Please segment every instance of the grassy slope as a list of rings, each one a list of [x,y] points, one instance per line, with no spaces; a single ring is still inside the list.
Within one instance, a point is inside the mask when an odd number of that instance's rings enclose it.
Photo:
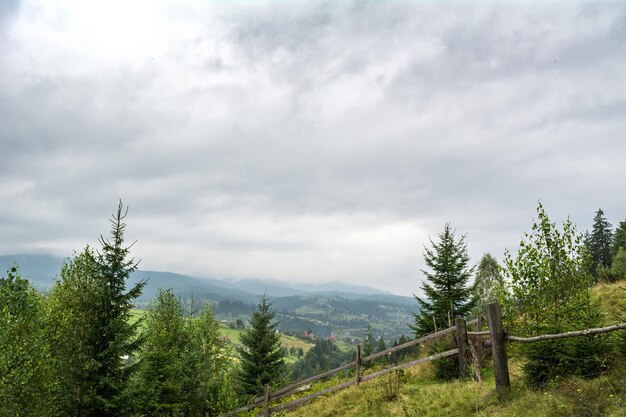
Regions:
[[[510,357],[510,369],[512,384],[511,398],[506,403],[500,403],[496,400],[493,376],[487,369],[484,383],[468,382],[457,382],[441,383],[432,379],[429,364],[416,367],[407,371],[403,383],[396,387],[397,399],[387,400],[385,393],[391,379],[385,377],[323,397],[284,416],[313,417],[339,416],[351,417],[418,416],[423,417],[434,416],[493,416],[497,417],[526,416],[546,417],[551,416],[606,416],[611,417],[626,416],[626,362],[617,363],[612,371],[595,380],[585,380],[578,378],[569,378],[552,384],[544,390],[530,390],[522,384],[521,361]],[[621,315],[620,306],[626,304],[626,282],[599,285],[594,291],[606,312],[606,323],[615,323]]]
[[[281,335],[281,344],[288,349],[292,347],[298,348],[302,348],[305,354],[313,345],[302,340],[291,336]],[[224,336],[228,337],[229,339],[234,345],[239,344],[239,335],[245,330],[241,329],[232,329],[225,325],[220,324],[220,333]],[[289,363],[295,363],[298,359],[298,355],[289,355],[284,359]]]

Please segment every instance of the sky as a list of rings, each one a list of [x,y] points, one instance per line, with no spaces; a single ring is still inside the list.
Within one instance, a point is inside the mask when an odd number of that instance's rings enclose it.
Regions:
[[[590,227],[595,211],[601,207],[613,225],[626,219],[626,2],[312,1],[32,1],[2,0],[0,10],[0,254],[45,253],[67,256],[109,232],[108,219],[121,198],[129,208],[126,237],[143,268],[225,279],[260,278],[291,282],[342,282],[375,287],[402,295],[420,294],[424,247],[449,221],[459,236],[465,234],[473,264],[487,251],[501,260],[505,249],[515,251],[523,232],[529,231],[539,200],[557,223],[569,216],[582,231]]]

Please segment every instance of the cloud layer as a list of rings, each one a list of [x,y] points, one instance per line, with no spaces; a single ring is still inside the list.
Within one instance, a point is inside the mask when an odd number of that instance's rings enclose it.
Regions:
[[[505,247],[514,248],[529,225],[539,198],[556,220],[569,215],[583,228],[588,227],[595,210],[601,206],[613,222],[624,219],[626,172],[626,7],[622,2],[538,3],[318,2],[144,2],[10,2],[0,8],[0,199],[0,253],[41,250],[67,254],[106,232],[106,218],[120,197],[130,205],[128,237],[139,241],[134,250],[146,268],[231,278],[258,277],[304,281],[343,280],[407,294],[418,291],[423,245],[448,222],[467,237],[475,262],[485,250],[500,258]]]

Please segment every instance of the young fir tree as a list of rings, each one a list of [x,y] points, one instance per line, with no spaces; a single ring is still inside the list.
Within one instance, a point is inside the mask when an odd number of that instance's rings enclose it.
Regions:
[[[237,350],[239,354],[241,367],[238,374],[239,389],[245,394],[253,396],[262,394],[264,383],[274,387],[281,381],[285,368],[280,341],[280,336],[277,330],[277,323],[273,321],[275,313],[270,309],[271,305],[265,295],[260,298],[257,309],[252,315],[248,327],[240,336],[241,345]]]
[[[610,267],[612,255],[611,250],[613,239],[612,226],[607,220],[602,209],[598,209],[594,217],[592,232],[585,237],[585,244],[591,253],[592,259],[591,272],[594,277],[597,277],[600,269]]]
[[[432,332],[436,329],[442,329],[452,325],[455,317],[462,317],[472,310],[475,302],[472,296],[472,288],[467,284],[474,269],[468,265],[470,259],[467,253],[467,247],[464,234],[458,241],[448,222],[439,236],[439,241],[434,243],[431,239],[432,250],[424,246],[424,258],[429,270],[422,270],[426,278],[421,288],[427,298],[415,297],[421,310],[414,317],[414,325],[410,327],[414,330],[417,338]]]

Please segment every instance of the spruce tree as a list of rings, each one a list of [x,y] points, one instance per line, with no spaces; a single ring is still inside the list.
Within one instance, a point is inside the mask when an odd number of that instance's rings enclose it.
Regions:
[[[101,332],[94,346],[93,355],[98,364],[95,370],[97,375],[93,398],[94,417],[117,416],[127,414],[129,401],[127,394],[127,388],[130,377],[137,366],[125,364],[124,360],[138,351],[142,340],[136,337],[140,323],[130,324],[132,302],[140,295],[146,281],[139,282],[127,291],[126,282],[138,266],[138,262],[129,257],[131,246],[124,245],[124,234],[126,225],[123,221],[129,209],[124,210],[121,200],[110,221],[112,226],[110,239],[101,236],[99,240],[102,246],[97,256],[98,270],[97,278],[104,287],[103,296],[100,303],[94,307],[99,321],[98,325]]]
[[[243,394],[254,396],[262,394],[264,383],[274,387],[281,381],[285,368],[280,341],[280,336],[277,330],[277,322],[273,322],[276,313],[270,309],[271,305],[265,295],[260,298],[257,309],[252,315],[248,327],[240,336],[241,345],[237,350],[239,354],[241,366],[238,376],[239,387]]]
[[[424,247],[424,259],[429,270],[422,270],[426,279],[421,287],[426,297],[422,298],[415,296],[420,308],[420,312],[414,315],[414,325],[410,327],[414,330],[417,337],[433,332],[435,328],[440,329],[450,327],[455,317],[462,317],[471,311],[475,303],[471,293],[473,289],[467,284],[474,269],[468,265],[470,259],[468,254],[464,235],[457,241],[449,223],[447,223],[437,242],[430,241],[432,248]]]
[[[605,217],[602,209],[598,209],[594,217],[593,227],[591,233],[585,236],[585,244],[591,253],[592,259],[591,272],[594,277],[598,277],[598,272],[601,267],[605,268],[610,267],[612,255],[611,251],[612,247],[613,239],[612,227]]]
[[[626,221],[621,221],[619,225],[616,229],[614,234],[611,246],[611,252],[612,258],[616,256],[620,249],[626,250]]]

